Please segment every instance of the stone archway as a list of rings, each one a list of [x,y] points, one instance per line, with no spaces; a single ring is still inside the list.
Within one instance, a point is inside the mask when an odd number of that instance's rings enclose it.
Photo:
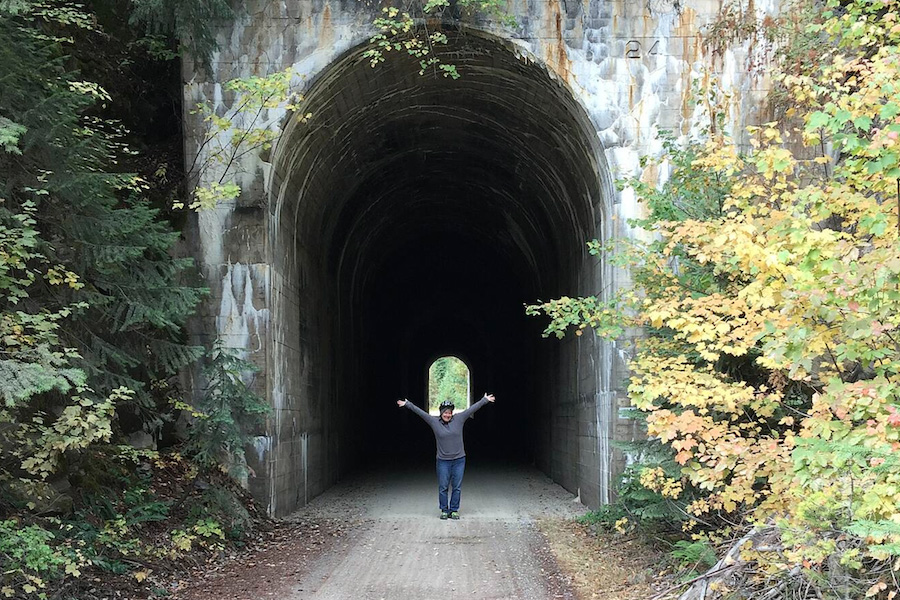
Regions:
[[[266,230],[270,285],[270,330],[266,364],[268,393],[275,408],[265,452],[259,452],[255,492],[269,500],[270,511],[281,515],[319,493],[360,462],[397,451],[394,441],[407,425],[391,405],[396,396],[413,396],[424,388],[422,363],[438,353],[466,355],[475,374],[474,390],[492,389],[498,396],[497,410],[477,423],[491,435],[472,434],[473,444],[483,456],[516,457],[531,461],[590,504],[608,500],[610,434],[614,417],[610,349],[587,337],[558,343],[541,340],[539,323],[525,319],[523,303],[564,294],[593,293],[604,285],[602,262],[587,254],[585,241],[605,236],[607,207],[614,194],[594,125],[568,88],[540,64],[512,44],[479,32],[453,34],[446,54],[463,76],[458,81],[419,72],[418,62],[398,55],[372,70],[359,47],[344,54],[311,81],[302,110],[314,116],[307,124],[289,124],[273,155]],[[414,452],[430,453],[426,438]],[[373,398],[383,403],[384,410],[370,409]]]

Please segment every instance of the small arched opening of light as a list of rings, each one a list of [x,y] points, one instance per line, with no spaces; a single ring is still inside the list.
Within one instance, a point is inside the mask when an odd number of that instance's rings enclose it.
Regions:
[[[427,393],[429,414],[439,415],[439,406],[445,400],[453,403],[457,411],[467,409],[471,403],[471,378],[469,369],[465,362],[453,355],[439,357],[430,364],[428,371],[428,386]]]

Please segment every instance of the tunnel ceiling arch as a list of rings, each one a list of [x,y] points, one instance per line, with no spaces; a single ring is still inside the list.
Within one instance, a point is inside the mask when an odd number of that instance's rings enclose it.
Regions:
[[[278,246],[325,248],[324,265],[358,294],[398,249],[414,245],[417,236],[439,232],[496,245],[518,276],[529,280],[533,290],[559,289],[558,274],[578,267],[585,240],[596,236],[607,175],[594,127],[567,87],[550,76],[546,69],[497,39],[477,32],[452,34],[441,60],[456,65],[462,77],[456,81],[430,72],[420,76],[417,60],[395,53],[374,70],[358,47],[334,63],[309,86],[301,113],[313,115],[308,123],[291,123],[277,147],[273,209],[278,222],[292,224],[279,229],[294,240],[278,239]]]

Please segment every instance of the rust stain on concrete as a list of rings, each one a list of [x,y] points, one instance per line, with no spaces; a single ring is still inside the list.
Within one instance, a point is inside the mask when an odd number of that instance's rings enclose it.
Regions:
[[[682,58],[684,67],[681,74],[682,89],[681,94],[681,114],[682,120],[681,129],[682,133],[687,133],[691,119],[692,107],[692,83],[691,79],[693,64],[702,57],[703,52],[702,41],[702,36],[697,27],[697,14],[695,10],[686,7],[681,14],[677,25],[673,30],[672,38],[681,39],[682,49]]]
[[[320,27],[321,36],[317,46],[320,48],[328,49],[333,46],[334,38],[334,27],[332,17],[332,10],[330,4],[326,3],[324,6]]]
[[[545,31],[552,31],[554,35],[552,39],[541,43],[544,60],[548,67],[563,79],[568,81],[571,71],[571,63],[568,57],[564,35],[564,22],[565,18],[560,6],[560,0],[551,0],[547,7],[547,17]]]
[[[659,167],[657,163],[649,163],[643,170],[640,177],[640,181],[653,187],[657,187],[660,178]],[[638,202],[639,212],[640,218],[647,218],[649,215],[649,208],[646,202],[639,199]]]
[[[649,162],[643,170],[640,177],[641,182],[655,187],[659,181],[659,166],[653,162]]]

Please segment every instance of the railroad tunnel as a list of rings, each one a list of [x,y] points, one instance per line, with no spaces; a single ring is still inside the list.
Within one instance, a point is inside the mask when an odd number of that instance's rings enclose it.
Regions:
[[[461,76],[457,81],[428,69],[421,75],[418,60],[395,52],[373,69],[360,46],[342,56],[308,83],[301,111],[312,116],[307,122],[291,121],[273,153],[267,239],[272,281],[273,333],[267,361],[268,389],[275,410],[270,430],[274,441],[264,476],[250,482],[258,496],[269,497],[269,511],[280,515],[309,500],[355,468],[434,459],[434,442],[429,430],[409,411],[399,409],[395,401],[402,396],[425,406],[429,365],[440,355],[460,356],[470,369],[473,403],[486,390],[498,397],[466,427],[466,447],[471,461],[512,460],[534,464],[573,492],[598,478],[608,423],[598,416],[597,399],[605,386],[600,344],[587,336],[560,341],[541,338],[544,321],[525,315],[524,304],[560,296],[597,293],[604,284],[602,260],[587,253],[586,241],[604,236],[604,207],[614,194],[594,126],[565,83],[509,43],[478,32],[452,32],[440,60],[456,66]],[[600,491],[587,491],[587,500],[602,501]]]

